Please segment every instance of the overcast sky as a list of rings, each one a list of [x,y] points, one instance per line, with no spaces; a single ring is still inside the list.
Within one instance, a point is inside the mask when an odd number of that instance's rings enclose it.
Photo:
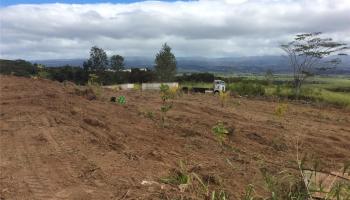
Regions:
[[[84,58],[88,57],[90,47],[96,45],[106,50],[109,55],[118,54],[125,56],[154,56],[165,41],[173,48],[175,55],[183,57],[192,56],[218,57],[260,55],[282,55],[282,51],[278,48],[279,44],[290,41],[296,33],[321,31],[339,41],[350,43],[350,0],[210,0],[188,1],[142,1],[138,2],[126,0],[112,3],[101,3],[101,1],[90,1],[86,4],[81,1],[62,1],[65,3],[47,3],[37,0],[32,1],[32,4],[21,4],[21,0],[13,4],[6,1],[0,8],[1,26],[1,42],[0,46],[1,58],[14,59],[43,59]]]

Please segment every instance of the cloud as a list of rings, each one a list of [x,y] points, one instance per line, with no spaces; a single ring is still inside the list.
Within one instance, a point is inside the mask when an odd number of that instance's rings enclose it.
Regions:
[[[177,56],[209,56],[207,57],[258,55],[273,55],[282,53],[278,47],[280,43],[289,41],[296,33],[321,31],[343,42],[350,43],[350,26],[348,22],[350,18],[350,2],[346,0],[235,0],[201,0],[197,1],[183,1],[171,2],[149,1],[125,4],[45,4],[17,5],[0,8],[1,32],[1,40],[0,49],[2,58],[46,59],[51,58],[76,58],[87,57],[90,46],[97,45],[107,50],[111,54],[116,53],[129,56],[154,56],[163,42],[169,42]]]

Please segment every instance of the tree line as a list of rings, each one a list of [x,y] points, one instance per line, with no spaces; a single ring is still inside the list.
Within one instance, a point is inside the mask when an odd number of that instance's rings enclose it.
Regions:
[[[177,80],[180,81],[191,81],[208,82],[213,81],[214,76],[208,73],[178,76],[176,76],[177,72],[177,64],[175,55],[173,54],[169,45],[166,42],[155,56],[155,65],[153,70],[149,69],[145,71],[137,69],[133,69],[129,72],[123,71],[125,65],[123,56],[117,54],[108,57],[105,51],[97,46],[93,46],[90,50],[90,56],[88,60],[84,62],[83,68],[77,67],[66,66],[54,68],[40,68],[36,65],[31,65],[31,63],[21,60],[15,61],[10,65],[8,60],[0,60],[0,74],[10,74],[28,76],[38,74],[44,77],[60,81],[69,80],[79,84],[85,84],[90,74],[96,74],[102,84],[112,84],[130,82],[152,82],[157,81],[164,82]],[[346,43],[336,42],[331,38],[326,38],[319,36],[323,33],[316,32],[312,33],[297,34],[293,41],[280,46],[289,59],[291,71],[293,72],[293,86],[295,90],[296,96],[298,96],[301,88],[307,78],[316,74],[321,71],[324,71],[335,67],[341,61],[339,56],[344,56],[349,48]],[[273,75],[271,71],[266,72],[266,78],[270,80]]]
[[[31,64],[30,62],[23,60],[0,60],[0,73],[9,75],[24,76],[28,77],[33,76],[38,76],[62,82],[65,81],[71,81],[81,85],[87,83],[90,74],[96,74],[99,82],[104,85],[126,83],[140,83],[160,81],[161,82],[176,81],[177,65],[175,55],[172,53],[171,48],[166,42],[155,56],[155,65],[153,70],[149,68],[145,69],[133,68],[129,70],[124,70],[125,68],[124,57],[118,54],[108,57],[106,52],[103,49],[96,46],[91,47],[89,57],[83,64],[83,68],[75,66],[70,66],[68,65],[56,67],[46,67],[39,64]]]
[[[120,75],[119,72],[123,72],[124,68],[124,57],[120,55],[112,55],[109,59],[106,53],[103,49],[96,46],[93,46],[90,50],[90,56],[88,60],[84,62],[83,67],[84,70],[89,73],[93,73],[102,76],[107,71],[117,72],[116,75]],[[171,48],[166,42],[162,47],[160,51],[156,54],[155,59],[154,73],[149,73],[150,76],[148,81],[157,80],[163,82],[169,81],[173,81],[177,72],[177,65],[175,55],[171,52]],[[135,69],[134,72],[135,73],[141,74],[140,70]],[[135,80],[141,82],[144,80]],[[145,71],[151,71],[150,69]]]

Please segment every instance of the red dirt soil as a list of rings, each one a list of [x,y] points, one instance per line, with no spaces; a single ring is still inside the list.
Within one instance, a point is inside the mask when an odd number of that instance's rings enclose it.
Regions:
[[[296,144],[297,139],[301,144],[301,154],[309,153],[321,160],[327,170],[339,170],[344,162],[350,159],[350,111],[333,108],[319,108],[308,105],[294,104],[289,103],[285,116],[280,118],[273,114],[278,102],[231,98],[222,109],[217,96],[200,94],[184,95],[175,99],[173,107],[168,114],[166,127],[162,129],[159,124],[161,100],[158,92],[116,91],[105,89],[97,100],[88,100],[73,84],[8,76],[0,76],[1,97],[0,130],[0,199],[169,199],[183,197],[190,199],[204,199],[206,194],[199,187],[191,186],[181,192],[177,185],[163,183],[160,179],[168,177],[176,170],[181,170],[180,162],[183,162],[187,172],[194,172],[209,185],[209,190],[225,191],[231,199],[239,199],[248,184],[253,183],[256,187],[257,193],[264,195],[262,176],[259,169],[264,167],[276,172],[286,169],[295,170]],[[212,132],[212,128],[217,122],[222,120],[231,133],[222,146]],[[109,102],[110,96],[126,95],[126,106]]]

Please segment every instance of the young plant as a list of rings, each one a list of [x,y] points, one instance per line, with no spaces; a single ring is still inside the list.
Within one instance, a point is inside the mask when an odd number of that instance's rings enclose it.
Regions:
[[[280,118],[284,117],[284,116],[288,109],[288,104],[284,104],[282,103],[281,105],[281,103],[276,106],[278,107],[276,107],[274,112],[275,116],[279,117]]]
[[[223,122],[219,121],[218,121],[216,125],[212,128],[212,131],[218,140],[221,145],[226,139],[229,133],[228,129],[224,126]]]
[[[163,128],[165,124],[166,115],[168,111],[172,108],[173,104],[172,99],[174,99],[175,95],[174,95],[173,91],[171,91],[169,86],[164,84],[161,84],[160,89],[160,95],[162,100],[161,111],[161,123]]]
[[[126,103],[126,97],[124,96],[119,96],[117,100],[118,104],[123,105],[127,104]]]
[[[133,90],[137,91],[141,91],[142,87],[141,88],[141,84],[136,84],[135,82]]]
[[[96,97],[100,97],[102,92],[102,89],[100,83],[99,84],[98,79],[99,77],[95,74],[89,74],[88,84],[88,88],[91,89]]]
[[[98,79],[99,77],[95,74],[89,74],[88,85],[91,86],[98,86],[101,84],[98,83]]]
[[[229,97],[229,92],[226,92],[220,91],[219,96],[221,107],[224,107],[225,106],[227,101],[228,101]]]

